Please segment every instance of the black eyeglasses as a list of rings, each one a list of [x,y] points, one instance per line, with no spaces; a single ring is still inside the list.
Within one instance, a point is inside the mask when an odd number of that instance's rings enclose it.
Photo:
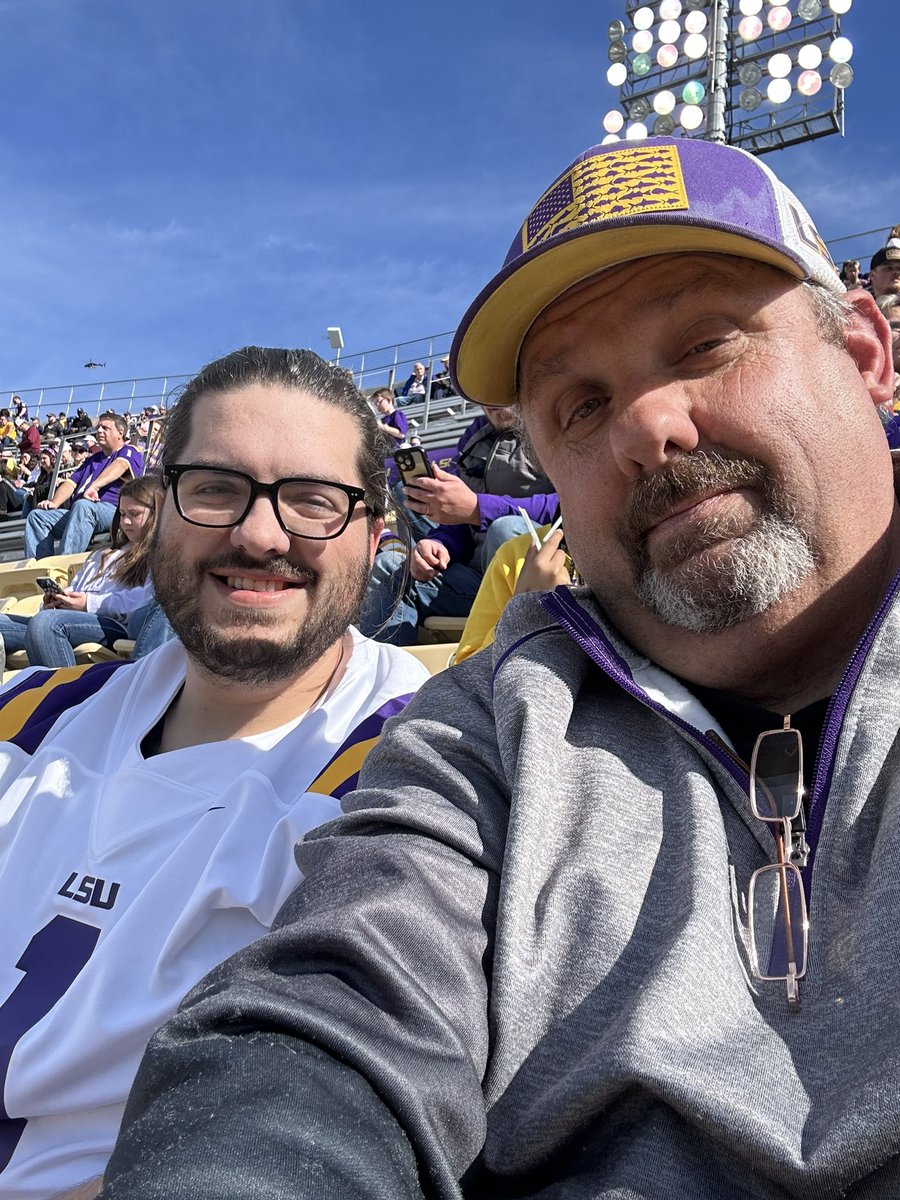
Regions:
[[[760,819],[775,826],[777,862],[757,869],[751,878],[748,901],[751,940],[751,965],[754,976],[763,981],[782,980],[786,983],[788,1003],[793,1007],[799,1007],[799,981],[806,972],[808,918],[804,888],[800,868],[806,865],[809,855],[803,808],[803,749],[800,731],[789,726],[790,717],[786,717],[783,729],[760,733],[751,757],[750,798],[753,813]]]
[[[346,530],[355,509],[366,498],[363,489],[335,482],[295,477],[280,479],[267,485],[242,472],[220,467],[173,464],[163,469],[164,482],[172,486],[176,510],[186,522],[211,529],[233,527],[245,519],[257,497],[263,494],[269,498],[278,521],[284,531],[291,535],[314,540],[328,540],[339,537]]]

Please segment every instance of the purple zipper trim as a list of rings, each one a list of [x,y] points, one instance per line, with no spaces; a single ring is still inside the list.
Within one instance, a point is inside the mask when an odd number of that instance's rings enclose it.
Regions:
[[[871,647],[900,588],[900,573],[891,583],[880,605],[855,649],[828,707],[816,761],[810,803],[807,837],[810,847],[810,856],[802,873],[808,895],[814,859],[834,771],[836,747],[849,703]]]
[[[534,638],[555,630],[559,628],[558,622],[552,625],[543,627],[519,638],[504,651],[495,666],[492,673],[492,686],[496,678],[497,674],[509,656],[523,645]]]
[[[603,630],[575,600],[569,588],[563,585],[552,592],[541,596],[540,604],[573,638],[588,657],[605,671],[607,675],[633,697],[674,724],[703,746],[747,793],[749,784],[748,775],[713,742],[695,727],[654,700],[634,682],[630,669],[625,661],[612,646]]]
[[[894,579],[854,651],[827,709],[825,723],[818,750],[809,810],[807,840],[810,850],[807,862],[801,873],[808,900],[810,894],[812,870],[835,765],[835,751],[848,706],[871,647],[900,588],[900,573]],[[564,586],[540,598],[542,606],[576,641],[587,655],[632,696],[672,722],[702,744],[747,792],[749,785],[748,775],[700,731],[650,698],[634,681],[626,663],[611,645],[604,631],[575,600],[569,589]]]

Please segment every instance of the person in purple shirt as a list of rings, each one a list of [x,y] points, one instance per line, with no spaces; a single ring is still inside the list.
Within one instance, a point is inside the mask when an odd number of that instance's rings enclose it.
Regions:
[[[527,453],[514,410],[507,407],[483,406],[483,413],[465,431],[458,444],[451,472],[432,464],[433,478],[418,479],[403,490],[409,510],[430,522],[408,556],[394,546],[377,555],[360,616],[360,628],[367,636],[401,645],[414,644],[417,638],[417,624],[430,616],[467,616],[486,567],[501,543],[527,530],[518,508],[523,508],[535,525],[551,521],[559,500],[550,483]]]
[[[87,549],[94,534],[110,530],[122,483],[143,473],[143,455],[126,441],[127,423],[123,416],[110,412],[100,416],[96,432],[98,450],[57,487],[53,496],[39,504],[27,517],[25,533],[25,556],[31,558],[43,558],[54,554],[54,542],[58,542],[57,552],[61,554],[77,553]],[[62,507],[69,502],[71,506],[66,510]]]
[[[372,394],[371,401],[374,405],[379,416],[379,421],[384,431],[392,440],[396,444],[404,443],[407,439],[408,431],[408,421],[406,415],[396,409],[394,395],[390,388],[385,387]]]

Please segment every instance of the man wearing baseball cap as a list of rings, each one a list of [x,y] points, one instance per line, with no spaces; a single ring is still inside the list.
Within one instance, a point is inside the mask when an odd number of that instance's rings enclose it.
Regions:
[[[871,259],[869,280],[876,299],[884,295],[900,293],[900,236],[892,236],[884,247],[878,250]],[[900,235],[900,229],[894,229],[891,234]]]
[[[567,544],[586,586],[514,598],[490,648],[431,681],[378,745],[339,821],[309,836],[296,852],[305,879],[281,913],[276,931],[209,977],[149,1048],[111,1168],[108,1197],[525,1197],[774,1200],[789,1197],[889,1197],[900,1193],[900,1027],[897,998],[900,955],[900,600],[900,527],[891,460],[875,405],[889,399],[892,379],[889,330],[869,293],[844,291],[809,214],[761,161],[702,140],[656,139],[592,147],[545,190],[519,228],[504,265],[470,307],[455,338],[451,366],[460,393],[487,405],[519,405],[532,445],[560,495]]]

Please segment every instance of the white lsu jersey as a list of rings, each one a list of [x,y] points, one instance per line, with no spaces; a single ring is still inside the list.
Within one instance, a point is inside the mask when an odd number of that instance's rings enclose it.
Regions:
[[[0,1195],[5,1200],[43,1199],[102,1173],[114,1144],[128,1092],[146,1043],[195,983],[232,953],[264,934],[300,877],[294,858],[294,844],[310,829],[339,814],[339,797],[352,787],[362,759],[388,716],[397,713],[427,676],[425,669],[406,652],[370,641],[352,629],[353,650],[340,681],[301,721],[262,737],[224,741],[143,758],[140,743],[170,705],[185,679],[184,650],[174,641],[135,664],[121,668],[90,698],[65,713],[31,755],[10,742],[0,742],[0,1165]]]

